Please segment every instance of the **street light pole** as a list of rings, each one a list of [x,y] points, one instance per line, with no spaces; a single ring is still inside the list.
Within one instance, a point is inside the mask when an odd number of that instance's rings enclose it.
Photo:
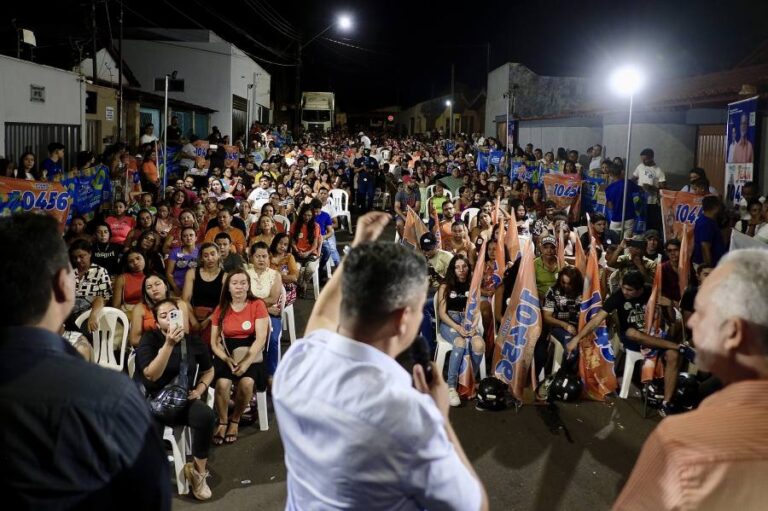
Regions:
[[[167,138],[167,128],[169,124],[168,115],[168,103],[169,81],[169,75],[165,74],[164,95],[164,121],[165,125],[163,131],[163,155],[164,155],[162,187],[161,196],[165,199],[165,191],[167,184],[167,176],[169,164],[168,165]]]
[[[341,29],[346,31],[350,29],[352,25],[352,20],[348,15],[343,15],[307,41],[302,43],[301,38],[297,39],[297,56],[295,80],[295,106],[294,131],[298,132],[298,129],[301,124],[300,101],[301,103],[301,79],[302,53],[305,48],[315,40],[323,35],[336,25],[338,24]]]
[[[632,127],[633,99],[634,94],[633,92],[629,97],[628,129],[627,138],[627,143],[624,176],[624,184],[622,206],[623,204],[621,219],[622,217],[621,226],[621,235],[623,239],[626,217],[626,205],[628,184],[630,151]]]
[[[629,164],[631,140],[633,107],[634,95],[643,86],[643,76],[639,69],[629,66],[625,66],[614,71],[610,78],[610,86],[617,94],[629,97],[629,107],[627,129],[627,143],[626,152],[623,197],[621,208],[621,236],[624,237],[624,230],[626,222],[626,216],[629,173]]]

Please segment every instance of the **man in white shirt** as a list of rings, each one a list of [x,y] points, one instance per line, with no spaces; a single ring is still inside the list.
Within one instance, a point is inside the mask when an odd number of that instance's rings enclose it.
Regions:
[[[592,157],[589,163],[588,172],[590,176],[598,174],[600,170],[602,163],[603,156],[602,155],[602,146],[599,144],[594,144],[592,152]]]
[[[389,510],[443,509],[470,510],[488,509],[488,499],[448,420],[447,386],[433,363],[431,383],[427,383],[423,366],[415,365],[412,377],[394,359],[409,348],[419,329],[427,288],[427,267],[423,257],[401,245],[376,241],[390,219],[385,212],[373,212],[360,218],[350,252],[319,297],[306,328],[307,336],[286,353],[274,377],[273,400],[285,453],[288,493],[286,510],[354,509]]]
[[[268,202],[272,193],[275,193],[275,189],[270,186],[271,180],[268,175],[262,175],[259,180],[259,186],[252,191],[248,197],[248,200],[251,204],[254,211],[260,212],[262,206]]]
[[[656,164],[654,160],[654,150],[647,148],[640,152],[641,162],[634,171],[631,177],[646,192],[647,208],[647,216],[646,221],[647,229],[653,229],[661,231],[662,225],[659,190],[666,187],[666,178],[665,174]]]
[[[140,145],[150,144],[155,142],[159,139],[153,134],[154,130],[154,125],[150,123],[144,127],[144,133],[140,138]]]
[[[371,141],[369,137],[364,134],[362,131],[358,133],[358,137],[359,137],[361,143],[365,149],[371,149]]]
[[[184,167],[184,171],[194,168],[196,164],[196,150],[193,143],[198,138],[193,136],[191,140],[184,137],[183,136],[181,140],[183,144],[180,155],[180,160],[179,162],[182,167]]]

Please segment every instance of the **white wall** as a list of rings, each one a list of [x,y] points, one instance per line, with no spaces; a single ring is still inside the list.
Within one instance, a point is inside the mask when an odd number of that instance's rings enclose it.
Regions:
[[[271,75],[266,71],[243,52],[236,47],[232,46],[231,77],[232,94],[248,99],[251,108],[250,117],[252,121],[257,118],[259,111],[253,103],[260,105],[265,108],[270,108],[271,82]],[[255,96],[253,89],[247,89],[248,84],[254,83],[254,73],[255,75]],[[265,123],[269,119],[260,119]]]
[[[695,156],[697,127],[692,125],[665,123],[633,123],[629,168],[631,172],[640,162],[639,153],[645,148],[653,148],[655,155],[655,161],[666,174],[668,187],[678,189],[688,182],[688,172],[694,166]],[[618,156],[625,158],[627,139],[627,123],[622,124],[604,124],[603,129],[603,144],[606,148],[606,155],[612,158]]]
[[[17,59],[0,54],[0,155],[5,155],[5,122],[14,122],[52,124],[81,125],[82,139],[85,133],[85,88],[74,73]],[[30,101],[31,89],[32,84],[45,87],[45,103]]]
[[[509,87],[509,83],[510,65],[507,63],[500,67],[493,70],[488,74],[485,118],[484,135],[496,137],[496,124],[495,120],[496,116],[506,114],[506,100],[503,96]]]
[[[541,148],[543,152],[551,151],[556,154],[558,148],[575,149],[582,153],[589,147],[602,141],[603,136],[601,127],[576,126],[525,126],[525,122],[521,121],[519,131],[519,143],[521,147],[528,143],[533,144],[534,148]]]
[[[141,84],[141,90],[163,95],[154,91],[154,79],[177,71],[177,78],[185,80],[185,92],[169,92],[169,97],[216,110],[211,116],[211,126],[217,126],[223,134],[230,134],[232,126],[231,51],[229,43],[188,43],[172,41],[158,41],[124,40],[123,49],[125,61]],[[165,126],[155,127],[158,134],[163,130]]]

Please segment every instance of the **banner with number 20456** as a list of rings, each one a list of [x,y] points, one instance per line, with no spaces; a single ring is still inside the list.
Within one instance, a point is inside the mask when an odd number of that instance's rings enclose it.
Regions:
[[[0,179],[0,218],[24,211],[37,211],[51,215],[59,221],[62,229],[65,225],[72,200],[66,189],[59,183],[40,182],[4,177]]]

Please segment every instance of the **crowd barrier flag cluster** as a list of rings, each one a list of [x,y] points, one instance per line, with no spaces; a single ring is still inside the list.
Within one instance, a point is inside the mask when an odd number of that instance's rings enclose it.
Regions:
[[[536,343],[541,333],[542,323],[539,298],[536,285],[533,261],[534,257],[533,242],[527,241],[521,245],[522,256],[518,273],[508,306],[502,319],[494,351],[493,372],[496,377],[509,385],[511,391],[516,398],[522,400],[528,377],[533,382],[536,369],[533,365],[533,355]],[[513,230],[514,225],[510,224],[509,230]]]
[[[480,318],[479,304],[481,297],[481,286],[484,272],[485,262],[485,254],[487,246],[487,241],[484,241],[482,246],[478,254],[478,260],[473,271],[462,327],[467,331],[471,331],[479,324]],[[473,398],[475,394],[475,386],[474,371],[472,365],[470,354],[471,350],[471,335],[465,339],[465,346],[459,373],[458,384],[458,391],[461,396],[467,399]]]

